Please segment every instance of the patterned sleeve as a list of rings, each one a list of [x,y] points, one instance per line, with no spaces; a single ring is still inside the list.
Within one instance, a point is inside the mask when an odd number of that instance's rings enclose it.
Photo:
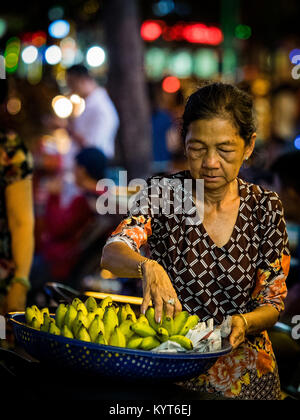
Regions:
[[[23,179],[32,174],[33,168],[33,159],[31,154],[16,133],[11,132],[4,135],[0,135],[0,176],[6,186]]]
[[[157,197],[149,185],[149,179],[147,185],[136,195],[132,205],[126,217],[111,234],[106,243],[106,245],[113,242],[123,242],[136,252],[140,252],[140,247],[147,243],[148,238],[152,233],[152,227],[154,202]]]
[[[271,305],[279,312],[284,311],[284,300],[287,294],[286,279],[288,275],[290,266],[290,253],[282,203],[276,193],[273,193],[268,203],[268,216],[265,223],[266,227],[261,245],[259,254],[260,258],[256,275],[256,284],[252,296],[254,308],[266,305]]]

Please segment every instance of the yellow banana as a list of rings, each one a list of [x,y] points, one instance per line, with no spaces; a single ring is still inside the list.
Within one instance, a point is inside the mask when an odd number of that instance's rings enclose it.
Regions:
[[[127,348],[132,349],[136,349],[140,348],[140,346],[144,338],[137,335],[133,335],[129,340],[127,344]]]
[[[69,329],[67,325],[64,325],[61,330],[61,335],[68,338],[74,338],[74,336],[70,329]]]
[[[180,335],[174,335],[168,338],[170,339],[168,340],[176,342],[182,346],[184,348],[188,350],[192,350],[193,349],[193,345],[191,341],[191,340],[184,336]]]
[[[177,313],[174,318],[173,333],[175,335],[179,334],[186,322],[189,316],[189,313],[186,311],[182,311],[178,313]]]
[[[44,317],[44,313],[46,313],[49,317],[50,315],[49,310],[50,309],[46,307],[40,310],[40,311],[43,317]]]
[[[107,306],[103,317],[104,328],[105,330],[104,335],[108,343],[109,341],[110,335],[111,335],[115,328],[115,327],[119,325],[118,321],[118,317],[113,307],[111,306]]]
[[[103,334],[101,330],[95,340],[96,345],[97,344],[104,345],[108,345],[108,343]]]
[[[181,335],[185,336],[189,330],[194,328],[198,323],[199,321],[199,317],[196,315],[190,315],[179,333],[179,335]]]
[[[163,327],[159,327],[156,335],[161,342],[164,342],[168,340],[169,339],[169,335],[168,331],[164,328]]]
[[[76,318],[73,323],[72,326],[72,330],[71,330],[75,338],[77,336],[78,332],[82,325],[83,326],[84,326],[82,322],[82,321],[77,318]]]
[[[153,307],[148,307],[148,308],[145,314],[150,326],[157,331],[158,331],[158,329],[161,325],[161,323],[157,323],[155,319],[155,311]]]
[[[112,346],[123,347],[127,346],[126,345],[126,340],[124,335],[120,329],[120,327],[116,326],[110,337],[108,344]]]
[[[60,330],[53,321],[52,323],[51,321],[49,329],[49,333],[56,335],[60,335],[61,333],[60,334]]]
[[[97,307],[97,303],[94,297],[90,296],[85,302],[85,306],[86,306],[88,312],[94,312]]]
[[[174,327],[174,321],[172,317],[164,315],[162,320],[162,324],[161,326],[167,330],[169,335],[169,336],[173,335]]]
[[[151,350],[156,347],[157,347],[161,344],[159,340],[158,341],[155,337],[150,336],[143,338],[143,339],[140,345],[140,348],[144,350]]]
[[[72,330],[72,325],[77,316],[77,311],[73,305],[69,305],[65,315],[64,322],[64,324],[69,328],[67,329]]]
[[[93,321],[96,315],[94,312],[88,312],[87,317],[86,315],[87,321],[87,328],[89,328],[89,327]]]
[[[82,325],[77,333],[76,339],[77,338],[79,340],[90,342],[91,342],[91,339],[86,328]]]
[[[113,302],[111,297],[109,296],[105,297],[107,298],[102,299],[99,305],[99,307],[100,307],[104,309],[108,306],[111,306]]]
[[[25,313],[25,317],[26,323],[27,325],[31,325],[32,319],[37,316],[35,316],[35,311],[30,307],[26,307]]]
[[[95,315],[95,317],[88,329],[89,334],[92,342],[96,342],[95,341],[100,331],[104,334],[104,324],[99,315]]]
[[[156,334],[156,331],[149,325],[146,324],[142,322],[137,322],[133,324],[130,327],[133,332],[142,337],[153,336],[157,335]]]
[[[61,303],[62,304],[59,304],[56,310],[55,317],[55,321],[58,328],[61,329],[63,325],[65,317],[67,310],[67,308],[65,304]]]
[[[136,315],[135,313],[131,307],[130,304],[126,303],[128,304],[125,304],[125,307],[127,314],[131,314],[132,316],[133,321],[136,322],[137,318],[136,319]]]

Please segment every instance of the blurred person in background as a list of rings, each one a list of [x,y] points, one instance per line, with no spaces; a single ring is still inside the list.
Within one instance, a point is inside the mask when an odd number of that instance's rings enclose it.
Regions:
[[[97,218],[96,207],[96,199],[103,193],[96,190],[97,182],[104,177],[107,165],[107,159],[103,153],[98,149],[94,147],[89,147],[81,150],[75,157],[74,174],[75,182],[78,188],[79,193],[69,202],[67,206],[63,206],[61,201],[62,197],[62,184],[61,177],[55,178],[48,183],[48,198],[45,213],[45,230],[42,237],[40,249],[40,253],[36,256],[31,274],[31,279],[33,295],[42,289],[43,285],[48,281],[67,282],[77,261],[80,256],[80,244],[81,238],[89,224]]]
[[[25,310],[27,294],[30,287],[29,276],[34,250],[34,217],[32,193],[32,173],[33,167],[32,156],[18,135],[1,121],[0,138],[0,313]],[[8,94],[8,87],[6,79],[0,81],[0,94],[1,120],[5,120],[6,106],[6,101]]]
[[[97,147],[102,151],[106,158],[110,160],[114,158],[115,150],[115,140],[119,125],[119,119],[117,111],[106,89],[98,85],[97,81],[90,75],[86,67],[82,65],[75,65],[67,69],[66,81],[71,93],[76,94],[85,100],[85,108],[82,114],[76,118],[70,119],[67,128],[69,134],[72,140],[71,159],[73,159],[75,155],[81,148],[88,147]]]

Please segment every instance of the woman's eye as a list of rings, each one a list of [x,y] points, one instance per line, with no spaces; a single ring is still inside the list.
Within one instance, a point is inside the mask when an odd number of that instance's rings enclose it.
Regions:
[[[231,150],[219,149],[219,151],[227,153],[233,152],[233,150]]]

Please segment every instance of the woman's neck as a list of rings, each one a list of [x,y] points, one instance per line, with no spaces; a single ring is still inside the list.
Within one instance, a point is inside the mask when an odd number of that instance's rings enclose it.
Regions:
[[[217,189],[208,189],[204,187],[204,202],[206,206],[218,208],[222,207],[223,204],[229,201],[236,199],[239,195],[238,186],[238,182],[236,178],[234,180],[227,184],[221,188]]]

